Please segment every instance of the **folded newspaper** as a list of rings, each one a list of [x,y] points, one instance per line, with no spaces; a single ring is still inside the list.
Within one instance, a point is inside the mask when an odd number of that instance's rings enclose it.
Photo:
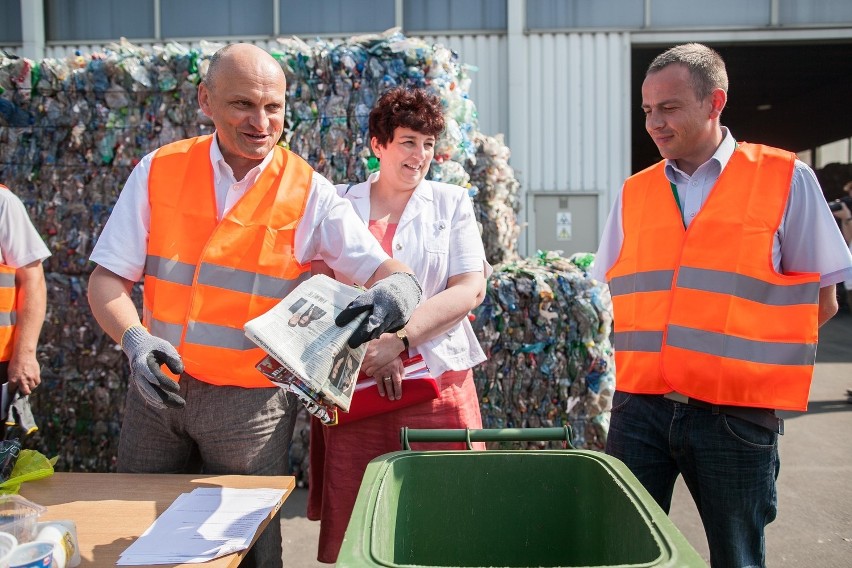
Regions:
[[[384,396],[379,395],[375,380],[359,374],[352,397],[352,404],[347,411],[324,402],[321,395],[312,392],[296,377],[270,355],[265,356],[256,367],[268,378],[283,388],[295,393],[306,407],[308,411],[327,425],[345,424],[382,413],[391,411],[436,398],[440,395],[440,382],[432,376],[422,356],[418,354],[403,361],[404,368],[403,381],[403,398],[393,401]]]
[[[336,326],[335,317],[360,294],[359,290],[319,273],[301,283],[274,307],[264,314],[246,323],[244,327],[246,336],[270,355],[258,363],[257,368],[280,387],[294,393],[311,413],[327,424],[335,423],[337,409],[348,412],[360,366],[366,352],[366,343],[352,350],[347,344],[348,339],[367,316],[366,311],[343,327]]]

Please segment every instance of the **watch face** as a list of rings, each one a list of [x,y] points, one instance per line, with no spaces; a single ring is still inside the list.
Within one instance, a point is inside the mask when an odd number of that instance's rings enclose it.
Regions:
[[[405,349],[409,349],[409,342],[406,331],[403,329],[401,329],[396,332],[396,336],[403,342]]]

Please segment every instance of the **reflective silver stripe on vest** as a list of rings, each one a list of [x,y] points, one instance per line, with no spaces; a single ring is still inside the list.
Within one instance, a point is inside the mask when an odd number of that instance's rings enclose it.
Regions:
[[[818,303],[819,291],[819,282],[790,285],[777,285],[752,277],[736,273],[697,268],[682,267],[678,273],[677,286],[680,287],[729,295],[757,302],[765,305],[786,306]]]
[[[7,273],[3,272],[5,273],[0,273],[0,287],[5,288],[15,288],[15,273]]]
[[[15,325],[16,321],[16,311],[10,312],[4,312],[0,313],[0,326],[6,326]]]
[[[146,258],[145,273],[162,280],[184,285],[192,285],[195,272],[195,265],[150,255]]]
[[[667,291],[671,289],[673,279],[674,275],[674,271],[668,270],[661,270],[657,271],[648,271],[616,277],[611,279],[609,284],[610,290],[612,296],[622,295],[640,292],[663,291]]]
[[[300,283],[310,277],[310,273],[304,273],[293,279],[280,278],[259,274],[230,267],[226,267],[207,263],[203,263],[199,271],[198,283],[253,295],[274,298],[283,298],[288,294]]]
[[[236,329],[213,324],[189,321],[185,337],[185,342],[199,345],[236,350],[248,350],[258,347],[246,337],[242,329]]]
[[[183,327],[181,324],[174,324],[165,322],[152,318],[148,320],[149,332],[153,335],[167,341],[177,348],[179,346]]]
[[[758,363],[784,365],[814,365],[817,344],[764,342],[740,338],[715,332],[710,332],[679,326],[670,325],[668,329],[667,345],[721,357]]]
[[[659,331],[630,331],[628,332],[615,332],[614,337],[614,346],[616,351],[660,352],[662,345],[663,332]]]

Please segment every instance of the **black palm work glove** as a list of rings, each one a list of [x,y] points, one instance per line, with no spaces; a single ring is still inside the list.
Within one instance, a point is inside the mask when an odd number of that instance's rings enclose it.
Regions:
[[[336,317],[335,322],[338,326],[344,326],[364,311],[371,311],[370,315],[358,327],[348,341],[349,348],[353,348],[378,337],[383,333],[397,331],[405,325],[421,299],[422,291],[419,283],[412,273],[396,272],[376,283],[372,287],[361,294],[353,301]]]
[[[164,363],[172,373],[180,374],[184,368],[180,356],[170,343],[149,333],[144,327],[137,325],[127,329],[121,339],[121,346],[129,360],[132,381],[147,402],[157,408],[163,409],[167,407],[178,408],[185,406],[185,400],[178,394],[180,389],[178,383],[167,376],[160,368]]]

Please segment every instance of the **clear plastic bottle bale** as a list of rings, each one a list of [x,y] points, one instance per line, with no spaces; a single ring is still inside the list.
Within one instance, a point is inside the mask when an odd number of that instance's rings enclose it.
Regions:
[[[450,117],[445,120],[445,128],[436,141],[435,148],[435,155],[443,160],[448,160],[459,161],[459,159],[464,157],[464,150],[462,145],[463,137],[461,129],[456,121]]]
[[[575,432],[575,443],[578,447],[602,449],[605,444],[608,421],[608,412],[614,386],[612,371],[612,349],[609,343],[611,315],[596,310],[608,308],[606,302],[600,300],[606,289],[577,266],[555,252],[543,252],[530,259],[517,260],[497,265],[489,283],[485,300],[475,312],[474,330],[489,359],[474,370],[484,423],[520,427],[571,425]]]
[[[431,180],[435,181],[457,185],[464,187],[469,183],[470,176],[461,164],[450,160],[441,162],[433,161],[431,165],[429,175]]]
[[[9,70],[8,81],[8,87],[3,87],[13,93],[17,103],[23,108],[27,107],[31,99],[33,93],[32,86],[32,78],[33,62],[25,58],[10,59],[7,65]]]
[[[329,160],[323,173],[328,179],[335,180],[341,180],[346,179],[349,162],[349,157],[351,149],[349,145],[349,132],[345,127],[338,124],[334,124],[324,133],[321,144],[329,156]]]
[[[476,158],[470,167],[471,181],[478,189],[474,199],[478,220],[482,227],[486,256],[494,263],[510,261],[518,257],[516,246],[520,228],[515,218],[520,209],[519,190],[520,186],[508,161],[509,151],[500,136],[492,137],[477,133],[472,137],[476,147]]]
[[[135,92],[146,91],[150,91],[156,82],[152,76],[153,67],[149,56],[142,60],[137,55],[131,55],[120,60],[118,67],[126,73],[125,82],[129,84],[129,89]]]

